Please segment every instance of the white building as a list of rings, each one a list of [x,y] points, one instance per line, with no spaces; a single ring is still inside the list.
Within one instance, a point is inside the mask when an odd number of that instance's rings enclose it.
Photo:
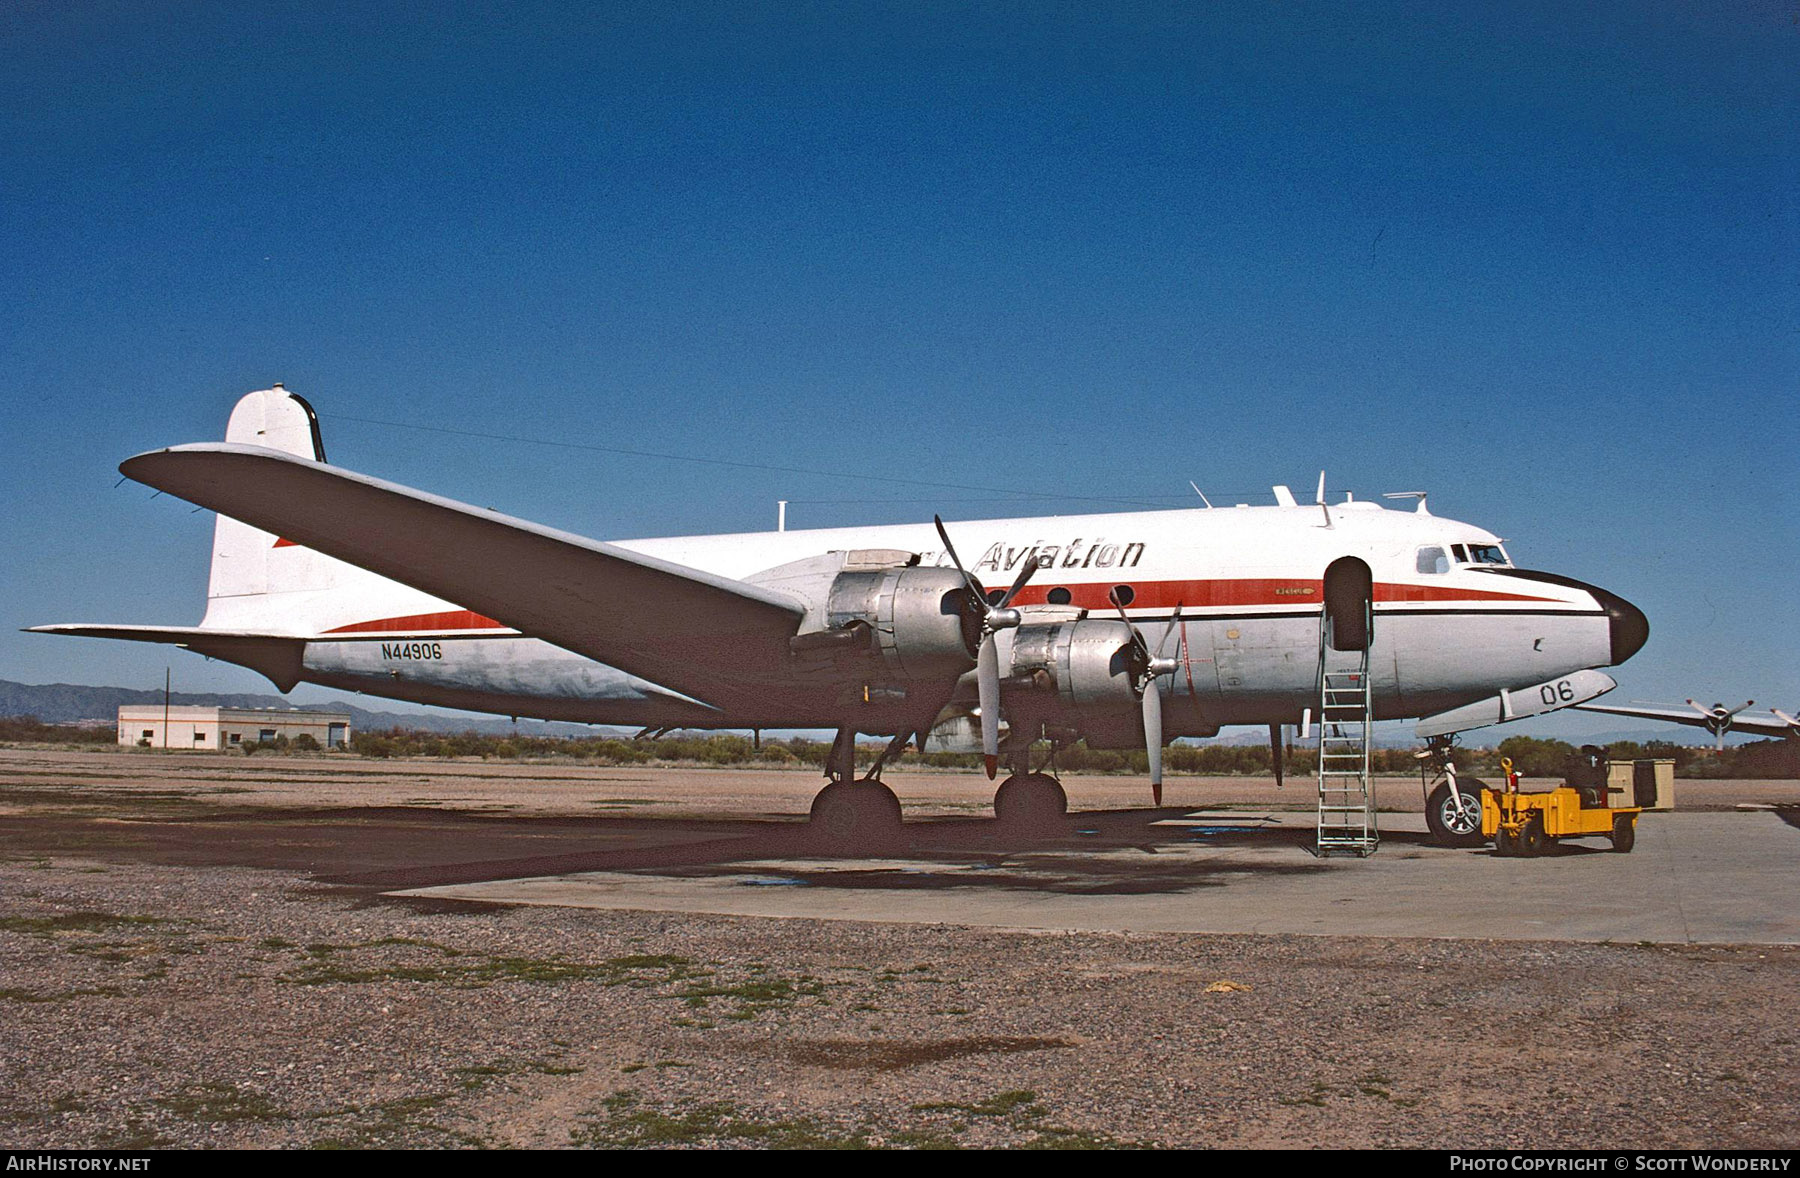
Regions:
[[[250,742],[271,742],[284,735],[291,742],[303,734],[311,737],[323,749],[346,748],[350,737],[349,713],[284,709],[244,709],[217,707],[145,705],[122,705],[118,710],[118,742],[121,746],[222,751]]]

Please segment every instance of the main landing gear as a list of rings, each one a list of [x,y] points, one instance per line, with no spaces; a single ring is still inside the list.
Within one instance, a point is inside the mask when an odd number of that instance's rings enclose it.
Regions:
[[[1013,772],[1002,781],[995,794],[994,805],[996,819],[1002,826],[1033,833],[1043,833],[1059,830],[1066,824],[1068,807],[1066,793],[1057,778],[1050,773],[1031,771],[1031,741],[1014,739],[1007,742],[1006,751]],[[1018,732],[1025,732],[1024,725],[1018,725]]]
[[[906,744],[907,734],[898,735],[881,754],[866,777],[855,776],[855,732],[851,729],[839,729],[827,766],[828,784],[815,796],[810,809],[810,826],[831,848],[846,850],[880,849],[900,842],[902,831],[901,808],[895,793],[878,778],[884,762]]]

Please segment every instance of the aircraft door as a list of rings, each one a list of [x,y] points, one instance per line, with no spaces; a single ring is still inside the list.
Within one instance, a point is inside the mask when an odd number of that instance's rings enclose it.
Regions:
[[[1360,651],[1368,648],[1373,640],[1371,603],[1373,590],[1372,570],[1367,563],[1357,557],[1344,557],[1332,562],[1325,571],[1323,582],[1324,607],[1328,616],[1331,648],[1338,651]]]

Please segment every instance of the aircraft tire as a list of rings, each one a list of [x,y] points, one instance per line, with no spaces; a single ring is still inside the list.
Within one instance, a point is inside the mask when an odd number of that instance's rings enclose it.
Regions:
[[[1636,816],[1631,814],[1617,814],[1614,818],[1611,836],[1612,849],[1619,853],[1630,853],[1635,843],[1635,834]]]
[[[1465,799],[1474,798],[1477,804],[1473,810],[1458,814],[1450,795],[1450,787],[1447,781],[1440,785],[1429,795],[1426,806],[1427,825],[1433,840],[1440,845],[1455,847],[1475,847],[1483,845],[1487,841],[1481,830],[1479,801],[1483,784],[1473,777],[1458,779],[1458,791]]]
[[[994,805],[997,820],[1006,825],[1024,829],[1050,829],[1058,827],[1067,820],[1067,795],[1057,780],[1045,774],[1011,775],[1003,781],[995,794]]]
[[[897,798],[889,787],[879,781],[863,779],[852,782],[835,781],[822,788],[811,804],[809,823],[815,835],[832,847],[847,850],[869,849],[897,841],[901,832],[901,809]]]

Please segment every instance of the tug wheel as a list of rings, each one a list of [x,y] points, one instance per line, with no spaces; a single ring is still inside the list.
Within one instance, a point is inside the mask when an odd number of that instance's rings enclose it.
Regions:
[[[1509,830],[1504,826],[1500,826],[1496,832],[1495,837],[1495,855],[1505,857],[1513,857],[1519,855],[1520,838],[1518,833]]]
[[[1519,853],[1523,856],[1536,856],[1544,854],[1548,847],[1549,841],[1544,829],[1542,813],[1534,811],[1526,820],[1519,833]]]
[[[1628,814],[1619,814],[1614,817],[1611,838],[1613,851],[1620,853],[1628,853],[1633,849],[1635,838],[1636,815]]]

